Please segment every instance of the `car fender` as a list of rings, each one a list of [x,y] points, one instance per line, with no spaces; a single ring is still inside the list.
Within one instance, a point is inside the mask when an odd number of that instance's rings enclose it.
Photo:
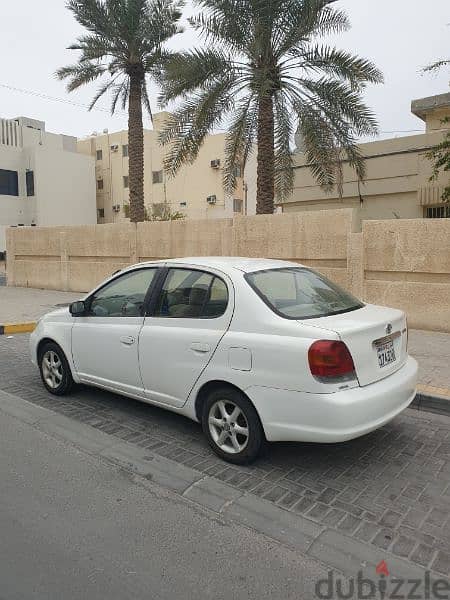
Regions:
[[[30,350],[32,362],[37,365],[37,355],[39,344],[45,339],[51,340],[60,346],[64,353],[69,364],[74,382],[79,383],[80,381],[77,375],[72,355],[71,346],[72,329],[75,319],[65,316],[59,320],[57,316],[52,316],[52,320],[47,321],[45,318],[40,321],[30,337]]]

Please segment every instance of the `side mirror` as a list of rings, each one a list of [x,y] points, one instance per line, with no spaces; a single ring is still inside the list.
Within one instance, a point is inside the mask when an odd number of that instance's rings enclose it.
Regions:
[[[70,304],[69,309],[70,312],[72,316],[76,317],[85,315],[86,311],[86,307],[84,301],[79,300],[81,301],[76,301]]]

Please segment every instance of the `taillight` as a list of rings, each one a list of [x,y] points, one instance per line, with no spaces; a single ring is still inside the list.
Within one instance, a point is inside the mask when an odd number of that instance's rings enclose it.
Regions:
[[[312,375],[319,377],[339,377],[353,373],[355,369],[352,357],[345,343],[341,341],[325,340],[321,340],[313,343],[310,347],[308,353],[309,364]]]

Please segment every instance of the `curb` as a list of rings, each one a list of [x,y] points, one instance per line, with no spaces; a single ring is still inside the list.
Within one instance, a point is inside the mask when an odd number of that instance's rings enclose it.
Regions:
[[[423,579],[427,577],[432,581],[443,577],[438,571],[426,569],[361,541],[357,540],[300,515],[294,514],[244,491],[238,490],[209,476],[121,440],[87,425],[33,404],[14,395],[0,391],[0,410],[52,437],[71,443],[86,453],[106,461],[131,473],[135,482],[149,489],[155,486],[176,493],[179,498],[198,506],[225,522],[238,524],[251,529],[281,544],[319,561],[330,569],[335,569],[353,578],[359,570],[372,578],[377,565],[383,560],[388,563],[391,577]]]
[[[410,407],[410,408],[425,412],[429,412],[450,417],[450,398],[446,396],[435,395],[431,395],[418,391],[414,400]]]
[[[0,335],[16,334],[25,333],[31,333],[35,329],[37,322],[22,322],[24,323],[4,324],[0,324]]]

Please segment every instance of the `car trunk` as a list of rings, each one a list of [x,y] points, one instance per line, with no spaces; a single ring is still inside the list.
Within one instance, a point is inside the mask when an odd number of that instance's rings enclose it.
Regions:
[[[347,346],[353,358],[357,377],[360,385],[364,386],[382,379],[397,371],[405,362],[407,358],[407,330],[405,314],[399,310],[372,305],[366,305],[359,309],[339,314],[300,322],[336,333]]]

